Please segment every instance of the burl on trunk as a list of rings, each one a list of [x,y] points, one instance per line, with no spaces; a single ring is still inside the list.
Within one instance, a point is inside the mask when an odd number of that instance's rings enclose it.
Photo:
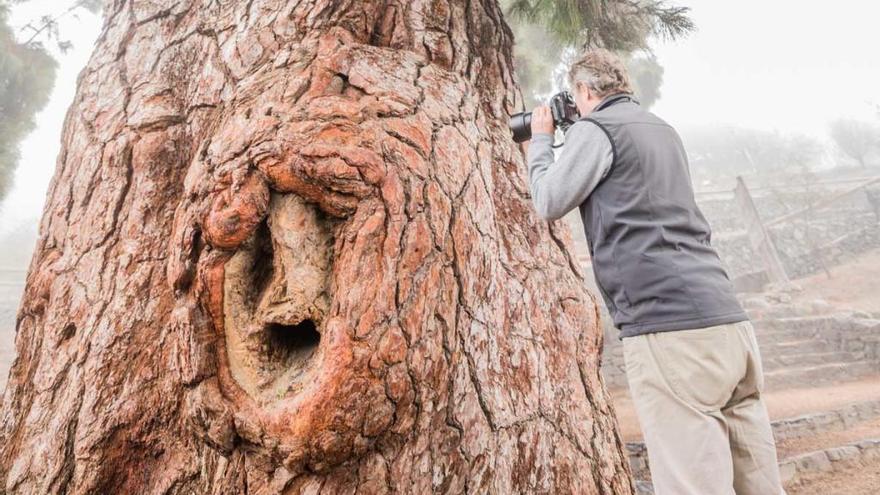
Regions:
[[[496,493],[631,493],[629,474],[608,396],[597,371],[601,341],[595,306],[567,246],[565,228],[537,220],[530,205],[522,156],[510,138],[505,119],[518,103],[511,58],[511,36],[495,0],[339,1],[321,0],[115,0],[66,119],[56,173],[52,182],[17,326],[17,352],[0,415],[0,475],[7,493]]]

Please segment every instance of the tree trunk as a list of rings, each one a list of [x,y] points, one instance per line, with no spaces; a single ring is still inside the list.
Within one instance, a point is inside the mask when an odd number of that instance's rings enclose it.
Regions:
[[[525,186],[523,161],[506,128],[506,117],[519,102],[511,64],[511,36],[495,0],[311,0],[115,0],[65,122],[62,145],[17,323],[16,352],[0,415],[0,476],[8,493],[602,493],[631,493],[629,473],[611,405],[598,371],[601,336],[596,309],[569,249],[566,228],[537,220]]]

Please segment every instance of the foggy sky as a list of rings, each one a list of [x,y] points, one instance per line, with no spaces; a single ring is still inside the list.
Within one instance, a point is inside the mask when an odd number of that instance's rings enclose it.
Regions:
[[[877,33],[880,26],[880,3],[861,0],[838,0],[834,2],[808,2],[793,0],[740,0],[736,2],[699,0],[681,3],[691,7],[698,31],[682,41],[661,44],[654,50],[665,69],[662,97],[653,110],[677,126],[700,126],[716,122],[786,132],[800,132],[822,137],[826,135],[828,122],[843,115],[876,120],[880,98],[880,56]]]
[[[673,3],[691,6],[698,31],[684,40],[668,43],[657,43],[655,52],[665,69],[663,96],[653,110],[676,126],[683,127],[719,123],[787,132],[801,132],[824,138],[828,121],[841,116],[876,119],[875,105],[880,104],[880,56],[877,52],[877,34],[880,10],[876,3],[862,0],[839,0],[835,2],[808,2],[792,0],[742,0],[735,2],[698,0]],[[22,157],[12,191],[0,208],[0,235],[27,221],[36,221],[41,214],[46,188],[54,169],[65,112],[73,98],[77,74],[87,61],[100,28],[100,18],[81,11],[78,20],[68,17],[61,22],[62,35],[74,43],[74,49],[59,58],[58,79],[49,105],[37,118],[39,128],[22,143]],[[18,27],[44,13],[58,12],[58,0],[33,0],[13,8],[12,25]]]

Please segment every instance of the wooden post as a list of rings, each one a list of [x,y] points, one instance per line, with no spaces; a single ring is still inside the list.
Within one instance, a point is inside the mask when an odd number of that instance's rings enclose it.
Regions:
[[[735,196],[744,216],[748,238],[752,247],[760,257],[765,268],[770,283],[788,283],[789,279],[781,262],[775,245],[760,217],[751,195],[742,177],[738,176]]]

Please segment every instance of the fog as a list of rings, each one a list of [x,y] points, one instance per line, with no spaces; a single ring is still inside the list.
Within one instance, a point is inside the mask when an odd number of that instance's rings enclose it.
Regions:
[[[0,206],[0,236],[16,229],[26,229],[37,222],[42,210],[47,187],[55,168],[56,159],[60,146],[61,129],[66,112],[74,97],[77,76],[88,61],[101,27],[101,17],[80,9],[75,15],[68,15],[59,19],[59,29],[62,36],[73,44],[72,49],[65,54],[61,54],[54,42],[45,43],[58,62],[57,78],[48,104],[37,116],[37,128],[21,144],[21,158],[15,175],[13,188]],[[43,15],[57,15],[60,10],[58,0],[31,0],[13,8],[9,23],[15,28],[20,28],[30,22],[35,23]],[[18,31],[21,40],[30,35],[27,31]],[[0,266],[7,266],[1,258]]]
[[[844,116],[876,120],[880,98],[880,60],[874,38],[876,20],[880,17],[880,5],[871,2],[840,0],[832,6],[818,2],[746,0],[734,3],[705,1],[677,2],[690,7],[698,31],[681,40],[654,43],[654,50],[664,70],[663,94],[653,110],[682,130],[714,124],[809,134],[830,146],[826,131],[830,120]],[[100,17],[79,10],[76,16],[66,16],[60,20],[61,35],[73,43],[73,49],[63,55],[49,43],[59,63],[58,77],[48,106],[37,116],[38,128],[21,144],[21,159],[12,191],[0,207],[0,236],[38,221],[46,189],[54,169],[63,119],[74,94],[77,75],[87,61],[100,29]],[[59,10],[58,0],[31,0],[12,9],[11,24],[18,27]],[[823,157],[825,165],[835,158]]]
[[[804,182],[816,183],[812,191],[832,194],[843,186],[822,186],[823,181],[880,175],[880,160],[876,151],[868,155],[868,167],[859,167],[830,139],[829,124],[843,117],[876,126],[880,120],[880,62],[872,38],[880,5],[852,0],[841,0],[830,9],[826,4],[788,0],[769,2],[747,0],[733,4],[707,1],[678,2],[690,8],[697,30],[684,38],[675,41],[653,40],[652,49],[664,71],[661,95],[652,110],[678,128],[688,146],[697,193],[731,192],[739,174],[758,191],[758,208],[767,221],[808,205],[811,196],[800,193]],[[52,41],[46,44],[59,63],[57,79],[47,107],[37,115],[37,128],[21,144],[21,157],[12,189],[0,206],[0,268],[11,271],[10,278],[20,286],[29,259],[49,181],[54,171],[64,117],[74,95],[77,75],[87,61],[100,30],[101,18],[81,9],[58,20],[61,37],[72,42],[72,49],[62,54]],[[33,0],[12,7],[10,24],[17,29],[45,15],[56,15],[60,10],[56,0]],[[742,224],[721,214],[732,206],[713,204],[708,195],[704,207],[715,230],[740,232]],[[730,251],[729,266],[742,263],[736,247],[720,246],[721,252]],[[802,256],[806,243],[796,241],[791,256]],[[860,208],[867,216],[872,204],[864,197]],[[575,219],[572,223],[576,241],[580,238],[580,227]],[[779,187],[790,181],[801,184],[800,189]],[[833,238],[842,234],[834,229],[823,237]]]
[[[839,404],[873,400],[872,422],[851,439],[880,438],[880,406],[877,402],[876,376],[880,371],[880,265],[880,57],[875,46],[880,3],[851,0],[824,2],[742,0],[737,2],[669,0],[671,4],[689,7],[696,31],[678,40],[652,39],[650,52],[663,71],[659,97],[650,109],[678,129],[687,148],[696,200],[712,228],[712,240],[743,307],[755,323],[766,367],[772,419],[798,417],[790,424],[813,427],[802,415],[822,399],[821,410],[840,410]],[[36,117],[36,128],[20,144],[20,158],[10,193],[0,199],[0,393],[15,352],[16,318],[47,191],[57,162],[63,122],[76,91],[77,76],[88,61],[101,28],[102,17],[80,9],[59,19],[58,33],[72,45],[63,54],[52,40],[46,45],[58,63],[57,77],[48,104]],[[639,439],[639,428],[626,397],[622,350],[607,314],[602,320],[606,333],[602,373],[615,402],[624,441]],[[63,12],[75,0],[29,0],[11,4],[9,21],[21,41],[31,35],[23,26]],[[565,218],[571,228],[575,253],[601,311],[602,300],[594,285],[589,255],[577,211]],[[550,67],[560,59],[534,41],[530,56]],[[849,428],[856,415],[852,410],[827,415]],[[781,444],[780,459],[803,454]],[[849,395],[834,396],[833,387],[846,381]],[[879,493],[880,484],[863,492],[846,489],[834,493]],[[804,488],[789,494],[830,493],[826,490]],[[880,473],[875,449],[873,465],[861,471]],[[800,386],[800,395],[779,393]],[[835,449],[835,456],[859,450]],[[90,338],[88,331],[80,331],[76,338]],[[829,388],[818,391],[809,388],[820,384]],[[814,439],[821,448],[834,446]],[[646,303],[662,300],[662,294]]]
[[[665,71],[661,99],[653,110],[678,127],[690,127],[721,123],[768,130],[806,133],[823,139],[826,135],[828,121],[843,116],[876,120],[880,98],[880,56],[876,49],[876,23],[880,16],[880,3],[852,0],[843,0],[833,3],[780,0],[771,1],[746,0],[737,2],[696,1],[682,3],[691,7],[698,30],[683,40],[658,44],[655,51]]]

